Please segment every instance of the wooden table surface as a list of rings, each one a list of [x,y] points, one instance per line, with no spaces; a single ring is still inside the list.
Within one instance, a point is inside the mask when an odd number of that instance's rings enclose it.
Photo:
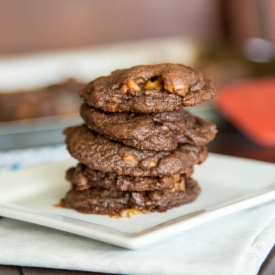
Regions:
[[[219,126],[219,132],[216,137],[214,142],[210,143],[208,147],[210,152],[218,153],[235,156],[248,158],[266,161],[275,163],[275,147],[265,147],[254,144],[232,126],[228,123],[224,123],[220,128]],[[59,270],[36,268],[25,267],[11,266],[0,266],[0,274],[3,275],[60,275],[74,275],[72,274],[80,275],[89,274],[94,275],[103,273],[84,272],[63,270]],[[259,271],[258,275],[275,275],[275,245]]]

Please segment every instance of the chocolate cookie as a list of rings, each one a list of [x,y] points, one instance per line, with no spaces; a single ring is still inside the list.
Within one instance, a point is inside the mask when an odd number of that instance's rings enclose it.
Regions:
[[[132,191],[159,190],[161,190],[173,185],[180,181],[185,175],[180,175],[156,177],[135,177],[124,175],[120,175],[120,176],[115,173],[105,173],[101,171],[88,168],[88,167],[80,163],[74,168],[70,168],[66,173],[66,179],[75,185],[77,190],[84,190],[89,188],[94,187],[111,190]]]
[[[158,151],[175,149],[179,143],[186,143],[198,146],[205,145],[213,139],[217,131],[215,125],[192,115],[187,111],[181,108],[175,111],[159,113],[105,113],[86,104],[83,104],[80,111],[81,116],[90,128],[99,133],[112,139],[118,140],[125,144],[137,148]]]
[[[80,212],[85,213],[99,214],[112,215],[119,214],[123,211],[135,212],[136,209],[145,212],[163,212],[167,210],[195,200],[200,192],[200,188],[196,182],[190,178],[185,180],[185,190],[179,190],[172,188],[167,188],[161,191],[151,191],[135,192],[112,190],[108,190],[97,188],[92,188],[81,191],[77,190],[73,187],[66,195],[64,202],[65,207],[73,208]]]
[[[143,176],[159,176],[181,174],[190,174],[194,165],[202,163],[207,158],[207,148],[203,146],[183,145],[179,146],[173,151],[157,151],[142,150],[130,147],[113,140],[111,140],[90,130],[85,124],[81,126],[71,127],[67,128],[64,132],[66,136],[65,142],[68,150],[72,156],[82,163],[93,169],[105,172],[114,172],[120,175]]]
[[[101,109],[106,112],[155,112],[172,111],[178,109],[182,106],[193,106],[209,100],[215,97],[216,93],[211,81],[202,75],[202,73],[190,67],[179,64],[160,64],[158,65],[151,65],[137,66],[127,69],[114,71],[110,76],[98,78],[88,84],[85,88],[80,91],[80,95],[88,105]]]

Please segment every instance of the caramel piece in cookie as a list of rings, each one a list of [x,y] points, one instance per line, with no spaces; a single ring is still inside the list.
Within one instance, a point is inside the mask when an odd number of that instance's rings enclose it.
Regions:
[[[201,72],[187,66],[179,64],[160,64],[156,65],[146,65],[136,66],[129,69],[118,70],[111,73],[111,75],[104,77],[100,77],[89,83],[85,88],[80,91],[80,95],[88,105],[101,109],[106,112],[138,112],[142,113],[161,112],[177,110],[182,106],[193,106],[209,100],[215,97],[216,93],[211,81],[204,76]]]

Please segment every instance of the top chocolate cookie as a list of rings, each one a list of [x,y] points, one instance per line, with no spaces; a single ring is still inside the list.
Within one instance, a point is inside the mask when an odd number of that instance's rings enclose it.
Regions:
[[[211,81],[205,77],[202,73],[190,67],[179,64],[159,64],[157,65],[146,65],[136,66],[129,69],[117,70],[112,72],[110,76],[100,77],[89,83],[85,88],[80,91],[80,96],[91,106],[101,109],[106,112],[123,112],[127,111],[146,113],[155,112],[172,111],[178,109],[182,106],[193,106],[209,100],[215,97],[216,93]]]

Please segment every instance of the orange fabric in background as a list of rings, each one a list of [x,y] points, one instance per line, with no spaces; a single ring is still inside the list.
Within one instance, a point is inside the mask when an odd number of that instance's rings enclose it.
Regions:
[[[219,111],[234,125],[247,136],[257,143],[264,145],[275,145],[275,77],[273,78],[269,78],[252,80],[229,85],[222,88],[219,91],[216,103]]]

